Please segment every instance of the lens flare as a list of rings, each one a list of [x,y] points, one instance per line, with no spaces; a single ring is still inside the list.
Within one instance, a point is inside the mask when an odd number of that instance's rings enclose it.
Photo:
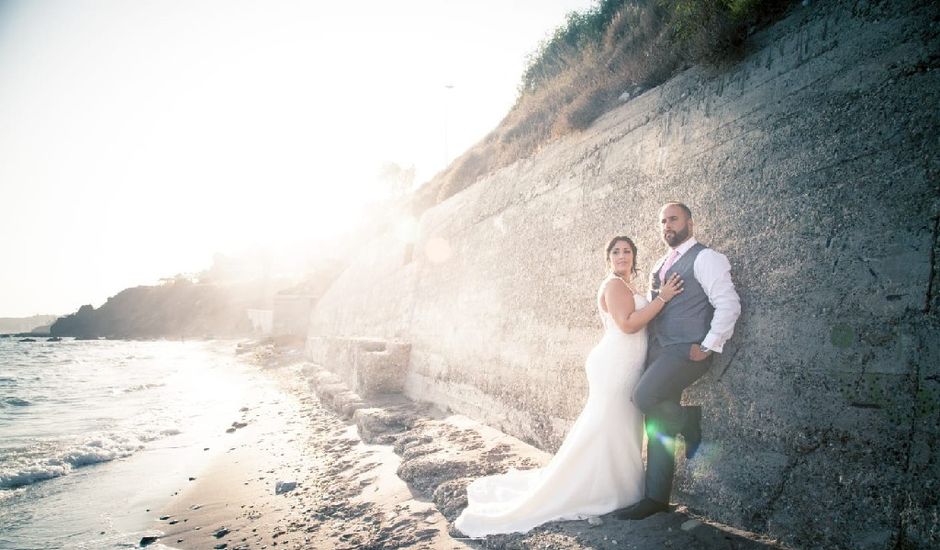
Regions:
[[[665,447],[671,451],[673,451],[675,447],[675,438],[670,436],[662,431],[654,421],[648,420],[645,425],[647,437],[651,440],[657,440]]]

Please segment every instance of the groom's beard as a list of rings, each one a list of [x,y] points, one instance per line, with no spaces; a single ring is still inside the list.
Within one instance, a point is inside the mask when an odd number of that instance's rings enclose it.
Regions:
[[[674,233],[668,233],[664,234],[664,239],[670,247],[675,247],[683,242],[688,239],[689,235],[689,228],[685,227],[684,229]]]

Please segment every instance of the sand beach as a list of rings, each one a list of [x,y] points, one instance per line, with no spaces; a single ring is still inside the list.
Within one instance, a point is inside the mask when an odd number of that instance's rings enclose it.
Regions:
[[[154,548],[203,549],[340,549],[585,548],[784,548],[774,541],[713,522],[682,507],[638,522],[622,522],[607,516],[588,521],[554,522],[527,533],[468,539],[450,526],[466,503],[465,487],[473,478],[514,468],[523,469],[545,464],[550,455],[483,424],[395,396],[365,402],[350,392],[327,369],[304,361],[297,351],[260,346],[253,351],[260,368],[277,380],[284,393],[233,418],[224,449],[206,449],[213,455],[203,470],[182,480],[168,505],[154,512],[152,528],[140,544]]]

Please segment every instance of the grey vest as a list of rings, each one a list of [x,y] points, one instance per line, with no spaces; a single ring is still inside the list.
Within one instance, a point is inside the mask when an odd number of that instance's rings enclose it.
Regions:
[[[701,285],[694,277],[694,262],[699,253],[708,248],[700,243],[696,243],[672,265],[666,273],[667,278],[676,272],[683,281],[683,292],[673,298],[651,324],[651,332],[653,339],[663,346],[682,343],[700,343],[708,333],[714,311]],[[651,286],[653,299],[657,298],[660,285],[659,269],[652,276]]]

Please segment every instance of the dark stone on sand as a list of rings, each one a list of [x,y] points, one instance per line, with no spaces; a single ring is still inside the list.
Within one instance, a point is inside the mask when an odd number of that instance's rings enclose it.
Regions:
[[[275,494],[278,495],[294,490],[297,486],[297,482],[293,481],[277,481],[275,488]]]
[[[153,536],[145,536],[140,539],[139,546],[142,548],[150,545],[159,540],[159,537]]]
[[[225,536],[230,533],[230,530],[224,527],[222,527],[212,534],[216,538],[221,538]]]
[[[240,429],[246,427],[248,423],[241,422],[237,422],[237,421],[232,423],[232,427],[236,429]]]
[[[160,516],[159,519],[160,521],[164,521],[169,519],[171,517],[167,515],[163,515],[165,516]]]
[[[226,429],[225,432],[228,433],[233,433],[237,430],[233,427],[229,427],[231,428]]]

